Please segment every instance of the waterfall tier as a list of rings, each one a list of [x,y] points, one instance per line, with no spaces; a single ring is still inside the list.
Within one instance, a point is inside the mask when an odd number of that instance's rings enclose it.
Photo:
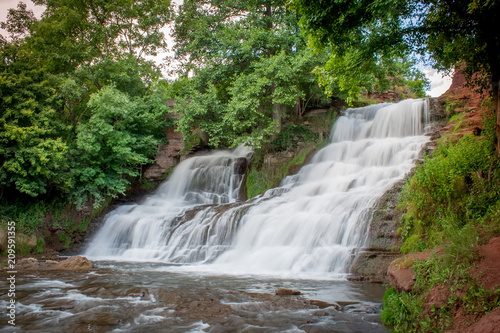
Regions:
[[[258,198],[247,202],[235,203],[242,177],[236,171],[239,161],[248,157],[250,152],[244,148],[231,152],[220,152],[187,160],[180,164],[167,182],[153,195],[139,205],[123,206],[108,215],[102,228],[91,242],[85,255],[95,259],[134,260],[156,260],[168,263],[196,265],[196,269],[204,269],[225,273],[296,275],[304,273],[322,276],[344,277],[356,252],[364,243],[373,207],[380,196],[412,168],[422,146],[428,139],[424,135],[424,126],[427,119],[427,100],[407,100],[396,104],[383,104],[348,110],[334,124],[330,144],[318,152],[309,164],[302,168],[297,175],[287,178],[279,190],[273,190]]]

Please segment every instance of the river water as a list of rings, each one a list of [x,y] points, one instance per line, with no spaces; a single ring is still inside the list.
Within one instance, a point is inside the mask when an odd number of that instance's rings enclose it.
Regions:
[[[137,204],[121,206],[107,216],[102,226],[89,243],[84,255],[95,261],[98,268],[88,274],[45,272],[19,277],[20,324],[23,331],[58,332],[58,326],[69,332],[339,332],[387,332],[378,319],[383,286],[348,281],[350,265],[365,243],[373,206],[381,195],[411,170],[422,146],[429,139],[423,134],[427,116],[427,102],[423,100],[408,100],[395,104],[383,104],[348,110],[334,125],[330,144],[318,152],[299,173],[284,180],[281,187],[245,202],[238,201],[238,193],[252,150],[246,147],[190,158],[179,165],[169,179],[156,192]],[[281,287],[301,291],[301,296],[277,296],[273,293]]]
[[[7,324],[6,318],[2,318],[0,332],[231,332],[388,332],[379,321],[378,316],[383,289],[381,285],[342,281],[278,279],[271,277],[196,274],[179,271],[176,267],[155,263],[137,263],[97,262],[98,268],[89,273],[44,271],[18,274],[16,298],[18,310],[15,328]],[[302,291],[300,296],[275,296],[275,292],[279,287]],[[2,297],[0,306],[6,309],[7,301]],[[2,276],[2,288],[7,286]]]

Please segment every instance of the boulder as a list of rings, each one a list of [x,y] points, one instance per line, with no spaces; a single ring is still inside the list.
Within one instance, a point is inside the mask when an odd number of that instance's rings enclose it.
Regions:
[[[302,293],[299,291],[292,290],[290,289],[280,288],[275,291],[275,294],[280,296],[293,295],[299,295]]]
[[[58,270],[65,270],[72,271],[87,270],[91,269],[93,266],[91,262],[85,257],[81,256],[73,256],[54,265],[53,269]]]
[[[393,261],[390,265],[387,274],[387,278],[389,283],[398,290],[407,292],[412,290],[415,282],[415,278],[414,271],[412,268],[413,264],[420,260],[424,260],[428,259],[431,255],[440,253],[441,248],[437,248],[439,249],[428,250],[424,252],[411,253],[403,256]]]

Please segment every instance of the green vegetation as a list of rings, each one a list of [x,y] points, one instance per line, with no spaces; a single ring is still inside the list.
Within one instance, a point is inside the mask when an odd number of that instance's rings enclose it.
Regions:
[[[402,0],[380,1],[369,0],[349,1],[295,0],[290,1],[294,9],[301,15],[300,22],[310,37],[312,44],[319,48],[325,47],[331,50],[330,58],[333,62],[333,68],[325,67],[325,83],[333,82],[342,90],[351,94],[366,82],[383,81],[392,76],[392,69],[406,66],[408,55],[415,51],[425,57],[431,56],[431,62],[436,69],[447,71],[460,68],[468,75],[468,79],[491,91],[496,113],[496,133],[500,138],[500,33],[495,24],[500,17],[500,2],[487,0],[459,0],[455,1],[431,0]],[[347,74],[338,76],[335,66],[344,61]],[[500,154],[500,140],[497,146],[497,154]],[[412,86],[418,85],[417,80]],[[415,78],[420,78],[416,72]]]
[[[461,307],[466,314],[481,315],[500,307],[500,290],[487,290],[475,280],[470,271],[478,257],[477,248],[492,238],[500,235],[500,172],[494,146],[495,133],[493,127],[495,122],[492,111],[482,128],[484,136],[476,137],[469,135],[457,139],[450,135],[444,137],[440,140],[438,149],[434,152],[432,158],[426,157],[423,165],[416,168],[414,175],[403,188],[400,207],[404,213],[400,231],[404,241],[401,249],[403,253],[417,252],[442,246],[443,250],[437,255],[425,261],[417,261],[413,266],[416,276],[416,283],[413,291],[397,293],[392,287],[385,293],[382,320],[398,332],[444,331],[452,327],[454,311]],[[425,310],[424,305],[427,295],[434,288],[443,288],[447,294],[445,304]]]
[[[76,229],[85,228],[87,222],[71,218],[64,222],[56,216],[71,204],[76,204],[79,209],[102,206],[108,199],[124,193],[140,172],[143,165],[150,163],[155,156],[158,146],[164,139],[163,128],[168,125],[163,116],[167,108],[157,84],[160,75],[159,68],[145,57],[154,55],[166,46],[160,29],[171,20],[169,1],[155,0],[132,2],[126,0],[104,1],[51,1],[39,0],[34,2],[46,6],[44,16],[38,21],[22,2],[14,9],[9,10],[7,21],[1,25],[9,34],[8,38],[0,37],[0,193],[0,222],[16,221],[19,232],[42,235],[48,215],[61,222],[69,239]]]
[[[176,112],[180,114],[179,127],[186,139],[197,127],[208,134],[210,147],[235,146],[242,143],[248,143],[255,147],[264,147],[295,117],[302,117],[310,107],[328,105],[330,99],[348,99],[353,101],[364,92],[382,91],[400,84],[400,81],[413,82],[416,73],[407,57],[372,64],[371,69],[378,70],[377,84],[355,85],[361,82],[368,82],[368,67],[360,70],[367,75],[341,89],[337,89],[337,83],[325,82],[345,74],[344,62],[329,59],[329,49],[313,51],[307,47],[308,40],[301,32],[297,14],[289,9],[286,1],[212,1],[208,4],[199,0],[186,0],[180,8],[180,13],[176,20],[174,36],[177,43],[176,54],[178,59],[182,61],[180,83],[169,85],[169,96],[177,99]],[[325,78],[325,67],[335,67],[336,71]],[[357,61],[353,56],[342,59],[353,63]],[[423,84],[417,89],[419,94],[423,94]],[[348,89],[356,87],[356,92],[347,93]],[[191,79],[187,78],[190,73],[195,74]]]
[[[202,146],[226,148],[246,143],[266,154],[271,150],[287,154],[297,149],[297,156],[286,161],[279,171],[269,169],[270,175],[262,176],[262,164],[254,163],[260,174],[251,171],[250,179],[255,179],[253,195],[275,185],[314,149],[299,142],[322,141],[329,129],[320,129],[324,124],[306,124],[307,113],[314,108],[330,109],[333,101],[346,100],[352,105],[366,102],[368,93],[381,93],[386,89],[394,89],[406,96],[423,96],[425,83],[409,54],[396,49],[391,53],[375,53],[370,63],[362,63],[362,55],[353,47],[346,48],[345,54],[338,54],[334,46],[316,47],[314,38],[303,33],[303,16],[297,6],[284,0],[268,1],[215,1],[187,0],[174,12],[168,0],[33,0],[46,8],[40,20],[22,3],[8,12],[7,20],[0,25],[7,34],[0,39],[0,223],[15,220],[21,229],[44,238],[53,223],[59,223],[62,231],[57,234],[58,242],[68,246],[73,236],[85,229],[89,219],[103,210],[112,199],[124,194],[134,184],[140,184],[143,170],[154,161],[160,145],[166,143],[164,129],[175,125],[188,143],[183,154]],[[170,67],[170,63],[157,64],[150,59],[166,50],[166,39],[161,29],[173,22],[174,52],[179,66],[178,79],[171,81],[163,80],[160,67]],[[86,217],[81,219],[72,214],[62,219],[73,207]],[[175,111],[166,105],[166,99],[176,99]],[[166,116],[173,111],[177,117]]]

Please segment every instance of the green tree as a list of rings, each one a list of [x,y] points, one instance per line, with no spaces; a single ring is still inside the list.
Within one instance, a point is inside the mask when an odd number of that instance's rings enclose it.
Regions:
[[[262,142],[269,141],[273,134],[280,130],[282,118],[288,116],[297,104],[298,114],[304,113],[300,107],[306,105],[303,101],[311,91],[316,79],[311,73],[319,58],[312,56],[306,48],[306,44],[298,28],[296,15],[288,10],[284,0],[270,1],[210,1],[188,0],[181,6],[175,29],[176,51],[177,58],[183,62],[182,71],[183,75],[194,74],[191,84],[191,94],[185,94],[178,104],[177,110],[181,113],[180,128],[186,136],[198,127],[208,132],[212,146],[227,145],[231,146],[244,142],[259,146]],[[203,111],[203,105],[209,100],[214,102]],[[216,127],[207,123],[215,120],[219,123]]]
[[[409,1],[393,0],[330,1],[308,0],[292,0],[293,7],[301,16],[301,23],[315,41],[319,44],[333,45],[339,54],[345,49],[349,50],[353,49],[363,54],[362,60],[369,59],[372,54],[386,54],[396,49],[406,53],[415,51],[424,54],[430,54],[435,62],[434,66],[442,70],[465,67],[465,72],[469,74],[469,80],[472,80],[472,74],[480,71],[488,77],[497,115],[496,133],[500,138],[500,33],[496,25],[500,17],[500,1],[494,0],[415,0]],[[500,141],[496,149],[500,153]]]
[[[71,169],[73,184],[72,194],[76,202],[81,205],[94,199],[94,205],[99,206],[106,197],[114,197],[119,193],[123,194],[130,182],[129,178],[139,176],[139,166],[146,164],[151,161],[150,157],[155,155],[160,142],[157,138],[163,127],[164,123],[162,119],[166,106],[159,106],[157,96],[149,96],[144,100],[140,98],[131,99],[127,95],[113,87],[109,86],[92,95],[88,103],[90,118],[86,121],[80,122],[77,126],[76,146],[71,150],[71,158],[74,163]]]
[[[1,25],[9,32],[9,37],[0,39],[0,171],[0,187],[34,196],[38,196],[54,190],[81,202],[87,200],[98,204],[106,197],[122,193],[131,179],[139,174],[140,168],[154,157],[158,143],[163,134],[160,129],[165,123],[161,115],[167,107],[160,100],[156,83],[160,75],[159,67],[147,58],[166,48],[162,29],[171,19],[170,1],[166,0],[133,1],[129,0],[34,0],[47,8],[39,22],[34,16],[23,4],[9,11],[8,21]]]

